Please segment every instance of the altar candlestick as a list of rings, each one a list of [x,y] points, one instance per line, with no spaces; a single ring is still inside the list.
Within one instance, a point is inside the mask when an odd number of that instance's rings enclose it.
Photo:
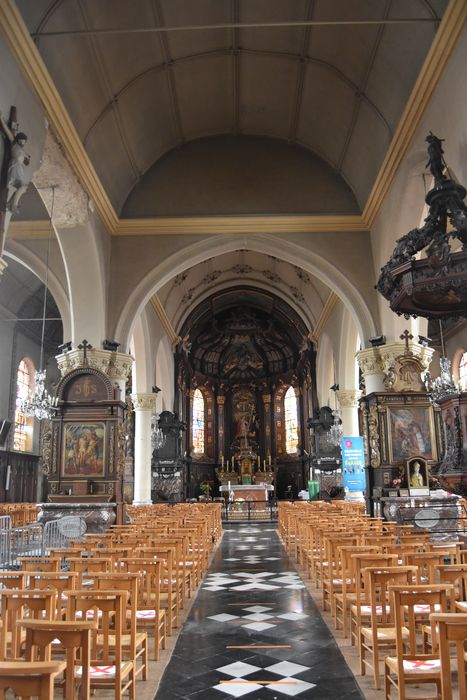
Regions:
[[[270,467],[271,465],[271,455],[269,451],[268,458],[268,463]]]
[[[265,472],[266,470],[266,461],[264,458],[263,462],[263,466]]]
[[[260,457],[258,454],[258,469],[260,469]]]
[[[225,456],[221,455],[221,464],[223,470],[224,467],[224,457]]]

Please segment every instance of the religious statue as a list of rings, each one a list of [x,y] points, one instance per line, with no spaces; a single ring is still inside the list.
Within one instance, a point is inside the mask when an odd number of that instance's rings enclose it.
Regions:
[[[415,488],[423,488],[425,484],[424,485],[424,480],[423,476],[420,472],[420,464],[417,460],[413,465],[413,470],[410,479],[410,487]]]
[[[430,171],[434,178],[436,187],[438,187],[444,179],[443,172],[445,166],[445,162],[443,156],[444,152],[442,146],[444,139],[440,139],[437,137],[430,131],[429,135],[425,139],[429,144],[427,148],[429,159],[425,167],[430,167]]]
[[[25,152],[24,148],[28,137],[22,132],[15,133],[8,125],[0,111],[0,128],[3,133],[5,138],[9,140],[9,148],[5,149],[5,157],[8,163],[6,180],[7,192],[7,209],[14,213],[19,212],[19,200],[26,191],[28,184],[26,180],[24,167],[29,165],[31,159],[30,155]]]

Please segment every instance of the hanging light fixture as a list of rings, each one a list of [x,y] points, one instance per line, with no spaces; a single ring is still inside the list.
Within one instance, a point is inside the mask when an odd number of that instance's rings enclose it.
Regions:
[[[165,444],[166,440],[166,436],[162,430],[159,425],[159,413],[153,413],[151,420],[151,442],[152,450],[158,450],[162,448]]]
[[[39,369],[35,373],[35,381],[34,388],[27,399],[22,404],[22,410],[25,415],[30,417],[34,417],[40,420],[52,418],[57,408],[58,399],[51,397],[46,388],[46,371],[43,367],[46,309],[48,286],[49,263],[55,193],[55,186],[52,186],[52,198],[46,261],[46,269],[44,287],[41,341]]]
[[[446,357],[443,334],[442,324],[439,320],[441,346],[442,352],[440,359],[440,376],[433,380],[428,387],[428,390],[434,403],[438,403],[449,396],[458,395],[460,392],[459,388],[454,382],[451,371],[451,361]]]

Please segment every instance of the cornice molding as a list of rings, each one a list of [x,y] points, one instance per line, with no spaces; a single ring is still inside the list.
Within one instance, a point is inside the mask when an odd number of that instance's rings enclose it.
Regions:
[[[368,231],[360,215],[337,216],[289,215],[266,215],[256,216],[245,216],[166,217],[147,219],[118,220],[112,235],[119,236],[197,235],[246,234],[269,233],[273,234],[316,233],[343,233]],[[48,238],[48,221],[37,220],[11,222],[8,234],[9,238],[19,239]]]
[[[117,226],[118,218],[94,168],[87,154],[65,106],[45,65],[13,0],[1,0],[0,5],[0,28],[12,53],[46,112],[50,126],[64,150],[65,154],[89,196],[93,201],[102,220],[109,232],[114,232]]]
[[[114,234],[120,236],[169,235],[207,235],[240,233],[238,234],[273,233],[299,233],[367,231],[363,218],[359,215],[264,215],[163,217],[143,219],[120,219]]]
[[[179,342],[180,338],[175,331],[167,314],[157,294],[155,294],[150,298],[150,303],[154,311],[169,339],[173,347]]]
[[[364,208],[362,218],[367,228],[371,229],[403,158],[423,117],[429,102],[438,84],[440,78],[462,32],[467,19],[467,3],[463,0],[451,0],[446,10],[399,122],[384,160]]]
[[[33,220],[29,221],[17,221],[10,223],[8,230],[8,239],[19,240],[47,239],[49,235],[50,223],[48,220]]]

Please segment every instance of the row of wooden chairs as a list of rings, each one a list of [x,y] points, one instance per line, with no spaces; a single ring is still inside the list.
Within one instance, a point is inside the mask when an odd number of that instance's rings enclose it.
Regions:
[[[90,535],[59,549],[52,549],[46,557],[21,557],[22,571],[0,572],[0,599],[2,615],[0,627],[0,659],[13,665],[31,663],[31,674],[36,673],[38,663],[52,662],[58,654],[67,661],[57,670],[49,665],[44,673],[52,679],[63,672],[64,697],[69,700],[75,697],[89,698],[91,689],[112,688],[117,699],[127,692],[134,699],[136,679],[147,680],[149,654],[148,635],[154,638],[154,659],[157,660],[166,643],[166,638],[180,622],[180,611],[204,576],[213,547],[222,535],[222,525],[215,506],[207,504],[201,508],[176,508],[151,510],[146,518],[137,517],[138,523],[117,527],[99,535]],[[0,692],[2,672],[0,667]]]
[[[463,623],[467,624],[467,552],[463,551],[459,542],[432,542],[430,533],[368,517],[359,512],[318,503],[314,504],[286,505],[281,516],[281,536],[289,552],[321,591],[323,610],[330,609],[335,625],[358,646],[362,676],[369,668],[373,672],[375,687],[381,688],[381,661],[385,660],[384,670],[385,698],[389,700],[392,688],[397,688],[399,699],[405,698],[407,685],[421,683],[434,683],[440,698],[450,678],[450,672],[440,658],[441,634],[435,615],[447,615],[443,634],[458,635],[458,665],[465,661],[461,653]],[[459,689],[465,688],[459,680]]]

